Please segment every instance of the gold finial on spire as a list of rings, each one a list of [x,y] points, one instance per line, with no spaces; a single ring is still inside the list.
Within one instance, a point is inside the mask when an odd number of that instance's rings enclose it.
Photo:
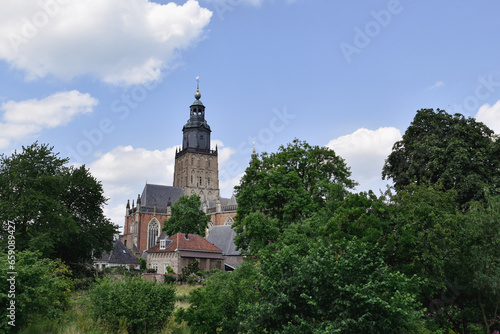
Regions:
[[[253,148],[252,153],[255,154],[256,154],[255,143],[254,141],[253,144]]]
[[[201,97],[201,93],[199,91],[199,76],[196,77],[197,83],[197,92],[195,93],[195,97],[198,101]]]

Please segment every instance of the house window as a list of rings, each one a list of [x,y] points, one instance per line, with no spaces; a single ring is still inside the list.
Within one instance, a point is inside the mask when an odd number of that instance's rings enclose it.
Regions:
[[[157,238],[159,234],[159,224],[157,220],[155,219],[154,219],[149,223],[148,230],[148,249],[152,247],[156,244]]]
[[[158,264],[154,263],[153,265],[152,263],[152,269],[154,269],[157,273],[158,269]]]
[[[207,185],[210,186],[210,177],[208,177],[207,180]]]
[[[193,184],[193,175],[191,175],[191,184]]]
[[[200,176],[199,179],[199,186],[202,186],[202,176]]]
[[[165,249],[165,247],[166,241],[164,240],[160,240],[160,248],[161,250]]]

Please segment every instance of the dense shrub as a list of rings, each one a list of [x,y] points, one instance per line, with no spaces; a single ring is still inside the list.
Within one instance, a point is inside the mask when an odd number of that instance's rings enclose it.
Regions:
[[[2,319],[0,323],[0,334],[9,328],[7,321],[14,320],[7,317],[11,311],[7,309],[11,302],[14,301],[15,313],[15,322],[16,328],[27,324],[37,315],[53,319],[59,316],[61,312],[67,305],[70,291],[72,287],[72,281],[68,276],[71,274],[66,265],[62,264],[60,260],[42,259],[40,252],[22,251],[15,254],[15,267],[10,267],[8,261],[8,257],[6,253],[0,253],[0,279],[2,283],[0,286],[0,315]],[[15,287],[15,291],[11,290],[11,280],[13,283],[12,287]],[[15,275],[8,274],[6,273],[15,271]]]
[[[181,275],[179,275],[179,280],[182,282],[186,282],[190,284],[196,284],[201,283],[202,279],[203,279],[202,274],[202,272],[199,267],[199,263],[196,259],[187,265],[183,267],[181,271]]]
[[[189,295],[189,301],[190,305],[187,309],[179,308],[175,315],[178,322],[182,321],[186,321],[190,327],[193,333],[239,333],[240,323],[247,317],[247,313],[243,313],[239,312],[240,305],[254,304],[262,297],[254,287],[258,280],[258,268],[247,261],[234,272],[211,271],[211,275],[206,282],[206,286],[192,291]]]
[[[109,325],[111,330],[117,330],[124,327],[131,333],[147,333],[161,330],[168,318],[173,312],[175,300],[175,289],[172,285],[158,284],[156,282],[143,280],[135,277],[122,280],[113,280],[109,278],[101,279],[89,292],[89,296],[91,304],[91,312],[94,318],[100,318]]]
[[[164,283],[175,283],[177,280],[177,276],[175,275],[165,275],[164,278]]]

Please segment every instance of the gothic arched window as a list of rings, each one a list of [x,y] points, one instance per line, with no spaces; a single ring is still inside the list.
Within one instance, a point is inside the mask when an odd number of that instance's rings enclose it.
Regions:
[[[157,219],[155,218],[151,220],[148,226],[148,245],[147,247],[148,249],[154,246],[155,246],[159,232],[159,223]]]

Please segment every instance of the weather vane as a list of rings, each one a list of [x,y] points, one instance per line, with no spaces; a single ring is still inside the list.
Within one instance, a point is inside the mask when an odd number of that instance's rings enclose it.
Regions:
[[[197,91],[199,91],[199,76],[196,77],[197,83]]]

